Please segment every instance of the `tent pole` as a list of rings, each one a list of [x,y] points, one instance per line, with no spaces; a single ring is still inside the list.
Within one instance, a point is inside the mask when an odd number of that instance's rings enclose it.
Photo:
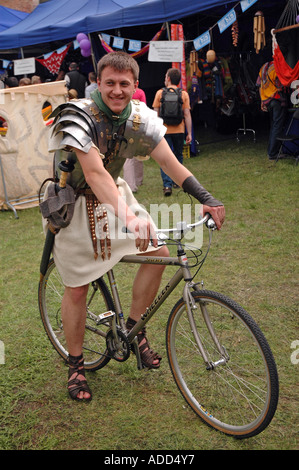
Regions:
[[[22,46],[20,49],[21,54],[21,58],[24,59],[24,52]],[[24,77],[27,78],[27,74],[25,74]]]
[[[93,65],[95,73],[97,74],[97,67],[95,61],[93,49],[92,45],[91,36],[89,32],[88,35],[91,46],[91,53]]]
[[[170,40],[170,37],[169,24],[170,23],[166,22],[166,28],[167,32],[168,40]]]

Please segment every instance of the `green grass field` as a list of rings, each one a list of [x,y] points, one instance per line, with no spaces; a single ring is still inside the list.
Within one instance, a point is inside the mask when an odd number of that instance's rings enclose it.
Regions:
[[[214,195],[225,203],[227,218],[222,230],[214,234],[212,247],[198,279],[203,279],[206,288],[219,291],[231,297],[248,310],[266,335],[276,359],[280,382],[280,398],[277,412],[270,426],[261,434],[251,439],[239,441],[215,431],[200,421],[184,402],[172,379],[167,361],[165,347],[165,326],[172,307],[181,295],[179,286],[148,326],[148,334],[151,344],[164,358],[158,371],[138,371],[133,355],[123,364],[112,361],[103,369],[87,377],[93,392],[93,400],[89,404],[73,402],[66,392],[67,368],[49,343],[40,320],[37,297],[39,277],[39,266],[44,240],[38,207],[21,211],[17,220],[11,211],[0,212],[1,247],[0,300],[0,339],[4,347],[5,357],[0,365],[0,449],[5,450],[203,450],[298,450],[299,369],[298,282],[298,169],[291,160],[279,161],[276,165],[266,159],[266,140],[258,140],[254,145],[247,135],[239,144],[233,139],[202,146],[200,156],[184,160],[185,164]],[[153,160],[144,163],[144,183],[138,191],[138,200],[148,208],[151,201],[160,204],[165,203],[159,170]],[[118,282],[122,288],[129,291],[136,267],[118,266],[115,271]],[[177,190],[166,202],[183,201]],[[126,295],[123,309],[128,310],[130,298]]]

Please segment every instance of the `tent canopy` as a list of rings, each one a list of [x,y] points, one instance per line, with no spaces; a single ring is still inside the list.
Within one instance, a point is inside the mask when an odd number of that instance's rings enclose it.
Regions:
[[[25,12],[12,9],[1,6],[0,7],[0,31],[3,31],[9,28],[10,28],[18,23],[22,20],[26,18],[29,14]]]
[[[0,50],[12,49],[59,40],[75,38],[78,33],[89,33],[106,30],[148,24],[156,24],[181,18],[209,9],[223,5],[223,14],[235,5],[237,1],[227,0],[119,0],[49,0],[48,2],[38,5],[35,10],[22,21],[9,29],[0,33]]]

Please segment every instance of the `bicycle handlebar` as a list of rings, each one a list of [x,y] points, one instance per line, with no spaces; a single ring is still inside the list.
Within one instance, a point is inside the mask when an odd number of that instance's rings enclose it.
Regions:
[[[157,238],[162,241],[169,239],[165,233],[174,233],[182,237],[186,233],[194,228],[204,224],[205,223],[208,229],[214,230],[217,229],[216,224],[211,215],[208,213],[203,217],[199,221],[192,224],[187,224],[184,220],[177,223],[176,227],[169,228],[165,229],[156,229]],[[129,233],[129,230],[123,226],[122,231],[128,233]]]
[[[204,224],[206,224],[207,228],[214,230],[216,229],[216,224],[210,214],[206,214],[204,217],[200,218],[200,220],[199,221],[192,224],[188,224],[184,221],[181,221],[177,223],[176,227],[174,227],[166,229],[157,229],[156,232],[158,236],[158,237],[161,241],[163,238],[163,234],[165,234],[165,232],[170,233],[176,233],[180,235],[181,235],[193,229],[194,228]]]

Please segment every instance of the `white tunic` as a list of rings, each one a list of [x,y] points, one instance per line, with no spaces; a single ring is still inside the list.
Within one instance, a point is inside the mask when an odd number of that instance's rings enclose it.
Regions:
[[[125,232],[124,224],[112,212],[108,210],[109,233],[111,241],[111,258],[103,261],[101,255],[100,241],[98,239],[98,256],[95,260],[85,199],[85,195],[80,195],[76,201],[73,218],[69,226],[60,230],[55,236],[53,251],[54,260],[65,286],[76,287],[87,284],[103,275],[116,264],[124,255],[140,253],[135,244],[134,236]],[[146,129],[145,133],[139,131],[134,134],[134,125],[129,125],[127,130],[130,134],[130,143],[134,140],[133,144],[128,144],[124,156],[115,158],[126,158],[136,156],[135,153],[140,145],[136,145],[136,140],[145,136],[146,146],[154,148],[164,135],[165,129],[161,120],[148,108],[137,121],[144,124],[142,130]],[[153,225],[155,225],[147,212],[137,201],[128,185],[122,178],[118,177],[116,181],[120,195],[124,198],[128,206],[142,218],[150,218]],[[136,108],[134,104],[131,115],[136,122]],[[56,139],[56,149],[61,149],[60,140]],[[44,219],[43,223],[45,232],[48,226]],[[51,151],[55,151],[52,138]],[[96,227],[97,239],[101,238]],[[156,249],[150,246],[147,251],[152,251]],[[153,136],[152,143],[150,136],[152,132]],[[132,132],[136,138],[132,139]],[[133,152],[128,152],[131,147]]]

